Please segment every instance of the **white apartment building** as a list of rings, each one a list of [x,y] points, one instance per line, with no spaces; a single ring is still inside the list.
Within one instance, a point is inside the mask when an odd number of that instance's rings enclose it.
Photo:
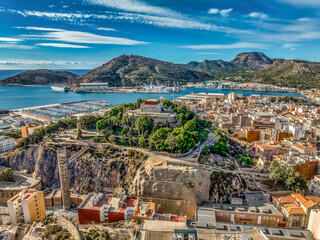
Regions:
[[[310,192],[314,195],[320,196],[320,175],[316,176],[315,176],[313,180],[311,182],[310,188]]]
[[[6,152],[15,147],[16,146],[15,144],[15,140],[12,138],[5,136],[0,136],[0,153]]]
[[[306,131],[304,128],[301,128],[303,127],[295,124],[291,124],[290,126],[289,124],[289,131],[293,134],[294,138],[300,139],[301,138],[305,135]]]

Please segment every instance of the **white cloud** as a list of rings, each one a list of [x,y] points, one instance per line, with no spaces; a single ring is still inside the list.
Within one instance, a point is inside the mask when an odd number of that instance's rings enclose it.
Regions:
[[[149,5],[140,1],[136,0],[83,0],[83,2],[90,4],[100,5],[115,9],[122,10],[130,12],[144,13],[149,14],[153,14],[165,16],[174,16],[179,15],[179,14],[166,8],[155,6]]]
[[[208,11],[209,14],[215,14],[219,13],[219,9],[215,8],[210,8]]]
[[[228,9],[226,9],[220,10],[220,15],[224,17],[225,17],[229,16],[230,12],[234,9],[230,8]]]
[[[97,30],[104,31],[111,31],[116,32],[119,31],[113,28],[99,27],[98,26]]]
[[[289,49],[293,51],[294,50],[296,50],[299,45],[298,44],[290,43],[286,43],[282,45],[282,48]]]
[[[240,42],[239,43],[227,44],[213,44],[195,45],[191,45],[181,46],[182,48],[195,49],[199,50],[220,49],[263,49],[267,48],[267,46],[263,44],[258,43]]]
[[[320,7],[320,1],[318,0],[278,0],[279,2],[286,3],[297,6],[306,7]]]
[[[35,48],[33,46],[25,45],[21,45],[13,43],[2,43],[4,44],[0,44],[0,48],[11,49],[18,49],[27,50]]]
[[[261,12],[253,12],[248,15],[248,16],[253,18],[257,18],[264,19],[268,18],[268,15]]]
[[[21,39],[13,38],[4,37],[0,37],[0,42],[16,42],[23,41]]]
[[[71,31],[60,29],[45,28],[31,27],[27,27],[24,29],[39,31],[44,32],[39,35],[29,35],[27,34],[22,36],[32,39],[51,40],[57,41],[73,43],[92,44],[103,44],[124,45],[131,45],[148,44],[145,42],[137,41],[125,38],[113,37],[104,36],[86,32],[75,31]],[[22,28],[24,27],[19,27]]]
[[[209,14],[217,14],[219,13],[222,17],[226,17],[229,16],[230,12],[233,11],[233,8],[225,9],[220,10],[216,8],[210,8],[208,11]]]
[[[80,45],[67,44],[61,43],[39,43],[35,45],[38,46],[53,47],[60,48],[89,48],[91,47]]]
[[[36,17],[47,18],[51,20],[59,21],[64,20],[73,23],[79,22],[82,24],[85,20],[94,18],[104,20],[125,21],[134,22],[161,27],[173,28],[184,29],[189,29],[202,30],[223,32],[230,33],[245,33],[246,31],[236,29],[223,26],[218,26],[213,24],[205,23],[192,19],[188,18],[181,18],[171,17],[155,16],[135,13],[121,12],[113,13],[115,12],[105,12],[105,15],[99,14],[66,13],[49,12],[29,11],[25,11],[23,12],[15,10],[7,10],[10,12],[24,16],[32,16]]]

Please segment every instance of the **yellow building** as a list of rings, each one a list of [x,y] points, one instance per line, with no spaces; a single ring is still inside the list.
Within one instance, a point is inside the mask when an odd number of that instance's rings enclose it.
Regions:
[[[11,223],[15,224],[23,222],[28,224],[32,223],[36,221],[42,221],[46,216],[44,196],[42,191],[28,189],[22,191],[6,202],[8,206],[11,222]]]

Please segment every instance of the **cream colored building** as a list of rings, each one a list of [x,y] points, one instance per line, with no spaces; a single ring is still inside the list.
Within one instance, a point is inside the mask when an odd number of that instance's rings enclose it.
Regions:
[[[313,235],[316,240],[320,240],[320,210],[318,209],[312,209],[310,213],[309,221],[307,229],[312,232]]]
[[[9,200],[7,202],[11,223],[15,224],[23,222],[28,224],[32,223],[36,221],[42,221],[46,216],[44,197],[43,192],[35,190],[28,189],[22,191]]]

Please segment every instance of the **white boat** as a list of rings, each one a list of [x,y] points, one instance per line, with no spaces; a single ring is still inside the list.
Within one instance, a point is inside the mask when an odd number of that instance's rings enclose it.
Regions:
[[[69,89],[65,86],[51,86],[51,89],[54,91],[63,92],[67,92],[68,90]]]

